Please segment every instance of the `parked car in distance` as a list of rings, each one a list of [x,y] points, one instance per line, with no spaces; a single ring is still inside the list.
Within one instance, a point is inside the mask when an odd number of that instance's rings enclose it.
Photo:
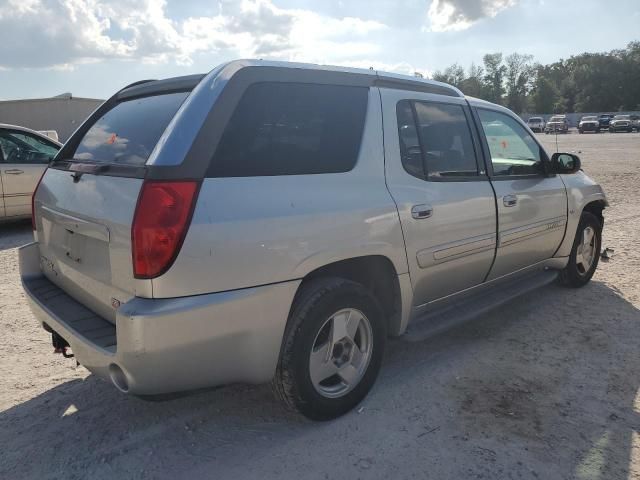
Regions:
[[[545,131],[546,134],[553,133],[568,133],[569,128],[568,121],[566,115],[553,115],[546,124]]]
[[[600,125],[600,129],[603,130],[603,129],[607,130],[609,129],[609,125],[611,120],[614,116],[613,114],[601,114],[598,118],[599,123]]]
[[[616,115],[611,120],[609,126],[609,131],[612,133],[622,131],[630,133],[633,131],[633,127],[631,117],[630,115]]]
[[[31,217],[31,197],[47,165],[53,158],[62,145],[39,133],[27,128],[0,123],[0,221],[14,220]]]
[[[152,395],[236,382],[271,383],[276,394],[289,407],[315,420],[326,420],[346,413],[366,396],[379,373],[387,336],[430,334],[554,280],[575,288],[590,281],[598,264],[606,199],[602,189],[581,170],[578,156],[557,152],[550,158],[523,121],[507,108],[464,96],[457,88],[429,80],[375,71],[245,59],[224,64],[207,74],[136,83],[119,91],[95,111],[71,137],[48,168],[34,196],[34,242],[19,249],[21,279],[33,313],[52,336],[53,347],[128,394]]]
[[[600,124],[596,116],[586,116],[582,117],[579,123],[578,128],[580,134],[590,131],[600,133]]]
[[[640,132],[640,115],[634,114],[630,115],[630,116],[633,129],[637,131],[638,132]]]
[[[541,133],[544,131],[545,127],[545,123],[543,118],[541,117],[530,117],[527,122],[527,123],[529,127],[532,131]]]

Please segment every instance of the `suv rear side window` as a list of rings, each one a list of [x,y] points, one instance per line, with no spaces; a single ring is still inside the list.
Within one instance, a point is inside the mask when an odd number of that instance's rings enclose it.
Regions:
[[[354,167],[358,156],[364,125],[368,96],[368,88],[330,85],[264,82],[251,85],[243,95],[223,134],[208,172],[208,177],[239,177],[314,174],[346,172]]]
[[[174,93],[145,97],[124,101],[115,105],[91,126],[80,142],[72,159],[86,162],[91,162],[140,166],[145,164],[163,132],[189,93],[185,92]]]
[[[407,172],[420,178],[425,178],[424,171],[428,180],[451,179],[478,175],[476,156],[472,138],[463,106],[435,103],[400,101],[397,107],[397,112],[402,161]],[[415,118],[412,112],[412,103],[415,110]]]

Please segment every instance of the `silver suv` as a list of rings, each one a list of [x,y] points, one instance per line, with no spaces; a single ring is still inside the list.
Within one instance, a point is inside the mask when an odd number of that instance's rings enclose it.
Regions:
[[[426,335],[556,279],[574,288],[588,283],[598,263],[606,198],[601,188],[580,170],[580,160],[572,154],[547,154],[517,115],[502,107],[464,96],[457,89],[441,83],[379,72],[260,61],[233,61],[203,75],[142,82],[123,88],[87,119],[50,164],[34,196],[35,241],[19,250],[22,281],[35,316],[51,334],[57,352],[74,356],[85,367],[129,394],[152,395],[234,382],[269,383],[287,405],[314,419],[329,419],[345,413],[366,396],[379,372],[387,336]]]

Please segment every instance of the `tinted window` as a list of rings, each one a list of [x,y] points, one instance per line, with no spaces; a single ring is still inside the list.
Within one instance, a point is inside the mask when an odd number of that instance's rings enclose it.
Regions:
[[[524,175],[539,174],[543,172],[542,165],[543,152],[533,138],[521,124],[511,117],[505,114],[489,110],[479,109],[478,112],[490,151],[494,175]]]
[[[472,176],[477,174],[477,164],[471,135],[465,114],[462,106],[432,103],[414,102],[418,126],[418,131],[425,160],[425,166],[428,177],[434,179],[445,177]]]
[[[46,164],[55,156],[59,148],[56,145],[38,137],[21,131],[7,130],[0,130],[0,161],[7,163]]]
[[[73,157],[77,160],[93,162],[138,165],[143,165],[147,160],[160,137],[188,94],[187,92],[153,96],[129,100],[119,103],[101,117],[87,132],[79,144]]]
[[[368,96],[368,88],[342,86],[286,83],[261,83],[251,85],[244,94],[225,129],[208,172],[210,177],[233,177],[289,175],[347,172],[355,166],[362,136]]]

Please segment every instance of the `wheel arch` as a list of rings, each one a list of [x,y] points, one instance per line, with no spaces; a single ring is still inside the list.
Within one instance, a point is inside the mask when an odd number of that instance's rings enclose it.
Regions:
[[[350,280],[363,285],[379,302],[383,310],[387,324],[387,330],[390,335],[395,336],[401,334],[404,328],[403,316],[403,300],[406,296],[406,292],[401,291],[406,287],[402,285],[395,267],[391,259],[383,255],[365,255],[332,262],[319,267],[309,272],[303,277],[295,295],[293,303],[295,305],[297,298],[311,282],[318,279],[335,277]]]
[[[598,199],[585,204],[583,208],[581,213],[585,211],[591,213],[598,218],[602,226],[604,225],[604,220],[603,211],[606,207],[606,203],[604,199]]]

